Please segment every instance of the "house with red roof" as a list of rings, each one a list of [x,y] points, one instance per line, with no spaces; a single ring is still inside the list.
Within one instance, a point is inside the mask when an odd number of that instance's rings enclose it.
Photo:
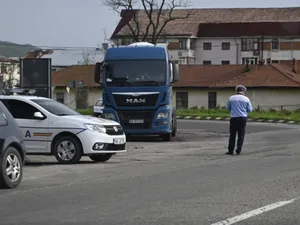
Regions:
[[[254,108],[260,107],[263,109],[267,109],[271,108],[280,110],[283,106],[284,109],[296,109],[300,108],[300,74],[298,70],[299,62],[295,61],[292,67],[285,64],[269,64],[251,67],[249,72],[244,65],[180,65],[180,80],[172,84],[173,88],[173,103],[178,108],[204,107],[209,108],[224,107],[230,95],[234,94],[235,86],[240,84],[244,85],[248,88],[247,95],[251,100]],[[94,105],[98,98],[102,97],[102,91],[99,84],[93,82],[93,72],[94,66],[90,65],[75,65],[52,73],[52,83],[54,87],[54,91],[53,98],[73,108],[88,108]],[[81,81],[85,87],[75,90],[72,88],[68,94],[66,88],[69,82],[74,80]]]

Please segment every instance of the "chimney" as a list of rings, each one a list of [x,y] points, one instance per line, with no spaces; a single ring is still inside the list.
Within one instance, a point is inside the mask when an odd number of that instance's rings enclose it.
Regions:
[[[295,58],[293,58],[293,60],[292,71],[295,73],[299,72],[297,70],[297,62]]]

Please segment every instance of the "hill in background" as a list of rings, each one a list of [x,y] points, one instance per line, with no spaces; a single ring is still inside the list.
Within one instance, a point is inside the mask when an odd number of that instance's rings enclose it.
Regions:
[[[28,52],[32,50],[36,50],[41,49],[34,46],[27,44],[23,45],[5,41],[0,41],[0,56],[11,57],[21,57],[25,56]]]

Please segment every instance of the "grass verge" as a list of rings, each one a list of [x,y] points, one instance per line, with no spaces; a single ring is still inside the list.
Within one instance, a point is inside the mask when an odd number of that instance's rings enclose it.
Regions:
[[[272,120],[288,120],[300,122],[300,112],[299,110],[295,111],[289,111],[285,110],[281,111],[270,110],[266,111],[254,111],[248,114],[249,118],[253,119]],[[223,117],[229,117],[230,115],[229,111],[225,109],[181,109],[177,110],[177,116],[181,116],[186,117],[184,116],[201,117],[210,117],[214,118],[219,117],[225,118]],[[93,111],[92,107],[87,109],[78,109],[77,111],[82,114],[85,115],[93,115]]]
[[[289,111],[285,110],[281,111],[270,110],[268,111],[254,111],[248,114],[248,117],[252,119],[273,120],[290,120],[299,122],[300,120],[300,112],[298,111]],[[177,110],[177,115],[180,116],[204,117],[230,117],[230,112],[225,109],[184,109],[180,110]]]

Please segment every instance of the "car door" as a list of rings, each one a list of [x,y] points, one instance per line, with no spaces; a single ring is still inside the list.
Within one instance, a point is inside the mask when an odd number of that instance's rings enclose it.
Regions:
[[[24,101],[20,100],[11,99],[1,100],[6,106],[15,119],[19,126],[23,135],[24,141],[25,146],[28,154],[33,153],[46,153],[48,150],[49,134],[50,136],[49,129],[49,119],[39,110],[34,106]],[[38,112],[44,117],[42,118],[34,115]]]

